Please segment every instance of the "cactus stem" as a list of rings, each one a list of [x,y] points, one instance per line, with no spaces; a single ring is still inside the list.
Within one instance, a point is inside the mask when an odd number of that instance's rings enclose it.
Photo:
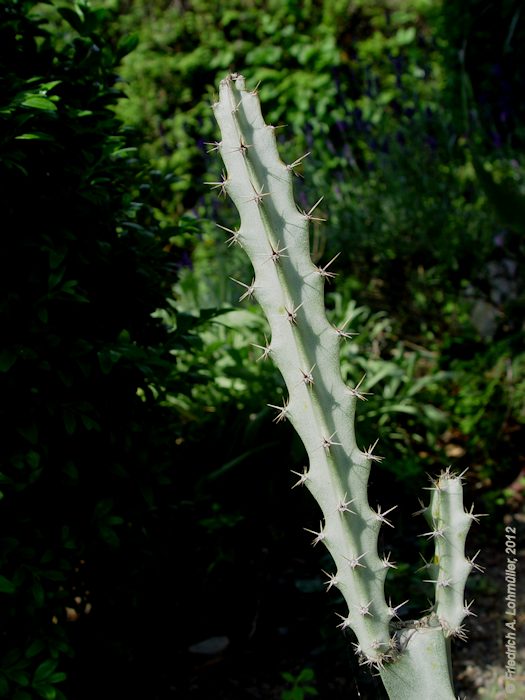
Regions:
[[[291,469],[291,473],[296,474],[294,475],[299,476],[299,480],[291,487],[292,489],[298,487],[296,486],[300,486],[304,485],[309,478],[308,471],[307,467],[304,467],[302,473],[297,472]]]
[[[309,222],[322,222],[320,207],[323,197],[303,210],[294,202],[292,182],[308,153],[287,165],[279,157],[274,126],[264,124],[256,89],[250,94],[241,75],[233,74],[221,81],[219,101],[213,106],[223,139],[207,145],[221,154],[227,173],[210,184],[218,193],[230,195],[242,219],[238,230],[228,230],[228,246],[237,243],[248,253],[255,271],[251,284],[241,283],[243,300],[255,294],[271,325],[271,335],[258,348],[259,359],[274,359],[291,396],[281,395],[282,405],[268,405],[276,411],[275,422],[289,418],[303,440],[311,464],[295,474],[293,487],[307,485],[323,510],[319,530],[308,530],[315,545],[323,540],[334,559],[336,572],[323,579],[327,590],[337,585],[345,594],[347,605],[346,616],[339,615],[339,628],[355,630],[359,662],[379,673],[390,697],[411,700],[429,697],[441,700],[453,700],[450,660],[450,636],[464,638],[463,619],[471,612],[463,590],[470,569],[482,570],[474,558],[465,560],[464,547],[468,528],[482,516],[464,507],[461,480],[449,466],[428,484],[432,492],[429,506],[421,509],[431,530],[421,535],[434,541],[435,554],[424,567],[436,594],[430,615],[418,621],[396,622],[406,601],[395,607],[384,599],[384,582],[388,569],[396,567],[389,554],[377,555],[377,539],[383,523],[393,527],[387,516],[395,509],[371,508],[366,494],[371,464],[385,459],[375,454],[378,439],[366,451],[356,446],[354,426],[356,405],[370,394],[362,390],[365,376],[351,389],[336,368],[339,338],[350,339],[354,334],[330,324],[324,312],[323,287],[335,277],[335,256],[326,264],[314,264],[309,253]]]
[[[385,516],[392,511],[397,508],[397,505],[391,508],[383,513],[381,511],[381,507],[379,504],[377,510],[375,513],[375,518],[379,521],[393,528],[394,526]]]

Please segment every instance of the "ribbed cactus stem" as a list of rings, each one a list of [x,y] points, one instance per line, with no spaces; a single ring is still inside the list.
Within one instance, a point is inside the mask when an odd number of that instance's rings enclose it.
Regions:
[[[467,578],[473,569],[481,570],[480,566],[465,556],[465,544],[468,531],[473,521],[477,520],[482,515],[464,510],[462,480],[461,475],[455,475],[447,468],[433,483],[430,504],[423,512],[426,519],[432,529],[423,535],[433,538],[435,547],[433,562],[426,567],[433,578],[426,579],[435,585],[435,603],[433,611],[446,635],[467,639],[462,622],[470,613],[470,606],[465,602],[464,594]]]
[[[337,568],[333,584],[339,588],[348,605],[348,615],[340,625],[354,629],[363,657],[380,664],[393,650],[389,629],[390,612],[384,596],[384,580],[389,566],[377,554],[377,540],[382,518],[367,503],[367,486],[371,461],[378,458],[359,449],[355,439],[354,416],[357,397],[343,381],[339,366],[340,333],[326,319],[323,290],[325,274],[310,261],[308,226],[312,214],[298,211],[293,198],[292,169],[281,161],[277,150],[274,129],[264,123],[257,94],[247,91],[242,76],[221,81],[219,101],[213,107],[223,135],[218,147],[228,172],[223,185],[242,216],[238,240],[250,258],[255,272],[253,295],[263,308],[271,328],[270,356],[279,368],[287,386],[288,398],[280,411],[291,422],[303,441],[309,457],[309,467],[305,483],[322,509],[324,520],[315,538],[329,549]]]
[[[425,534],[435,540],[435,559],[427,566],[436,588],[436,602],[431,614],[419,622],[394,623],[399,607],[385,601],[384,584],[388,569],[394,566],[387,556],[379,556],[377,546],[379,531],[392,507],[371,509],[367,495],[368,480],[372,462],[383,460],[374,453],[376,444],[361,450],[356,442],[354,426],[356,403],[365,396],[358,386],[346,386],[340,371],[339,346],[350,334],[329,324],[324,310],[324,280],[333,275],[327,268],[314,265],[310,257],[308,229],[318,202],[308,211],[298,210],[293,197],[292,172],[302,158],[287,166],[279,157],[274,128],[263,121],[257,92],[247,90],[243,76],[234,74],[221,81],[218,101],[212,106],[221,131],[221,141],[213,145],[224,161],[226,172],[221,181],[209,184],[230,196],[241,215],[240,230],[230,231],[229,244],[239,244],[250,258],[255,274],[252,283],[241,282],[244,298],[253,296],[263,308],[271,329],[271,340],[260,347],[262,358],[272,358],[282,374],[289,394],[283,403],[268,404],[277,411],[276,420],[289,419],[303,441],[310,463],[295,484],[308,486],[324,515],[318,530],[311,529],[314,544],[321,542],[327,547],[335,563],[335,572],[328,574],[327,588],[338,587],[348,608],[338,627],[352,629],[357,637],[356,648],[362,663],[378,668],[390,696],[404,700],[427,698],[450,700],[454,698],[450,679],[447,636],[463,636],[462,618],[470,611],[464,600],[464,584],[473,563],[464,557],[465,537],[474,515],[463,510],[461,479],[446,471],[434,482],[431,503],[423,511],[433,530]]]

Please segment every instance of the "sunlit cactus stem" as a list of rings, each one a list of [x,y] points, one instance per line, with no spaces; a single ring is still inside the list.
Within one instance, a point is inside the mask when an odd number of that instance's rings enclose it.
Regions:
[[[430,506],[423,509],[432,529],[427,535],[435,541],[436,557],[427,567],[436,592],[436,604],[427,616],[417,622],[400,623],[399,610],[407,601],[395,605],[385,600],[384,583],[389,569],[394,567],[387,554],[377,552],[378,533],[383,524],[393,525],[387,517],[395,507],[394,503],[372,509],[366,496],[371,463],[383,461],[375,451],[377,442],[365,449],[356,444],[354,425],[356,404],[366,396],[359,386],[347,386],[341,377],[338,346],[351,334],[328,323],[324,306],[324,281],[332,276],[328,265],[315,266],[310,257],[308,229],[320,200],[307,211],[302,211],[294,204],[292,174],[302,158],[288,165],[279,158],[274,128],[263,121],[257,90],[247,91],[243,77],[234,73],[220,82],[219,100],[212,106],[221,132],[221,140],[212,147],[221,154],[226,170],[220,180],[209,184],[232,199],[240,214],[240,229],[229,231],[228,244],[242,246],[254,268],[253,281],[240,282],[243,298],[254,297],[263,309],[271,329],[271,339],[259,347],[261,359],[273,359],[284,379],[289,397],[282,402],[270,403],[278,421],[288,419],[302,438],[310,462],[294,484],[308,487],[324,514],[318,529],[310,529],[314,544],[324,543],[334,560],[334,572],[328,574],[327,589],[338,588],[348,605],[338,627],[352,630],[358,640],[354,645],[361,663],[378,670],[391,698],[446,700],[454,698],[449,666],[449,637],[466,635],[461,621],[470,611],[464,599],[464,584],[474,562],[465,559],[464,546],[467,529],[475,516],[463,510],[461,478],[447,470],[434,482]]]

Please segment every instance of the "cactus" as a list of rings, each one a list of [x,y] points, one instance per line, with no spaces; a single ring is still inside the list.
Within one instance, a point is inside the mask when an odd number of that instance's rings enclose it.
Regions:
[[[219,99],[212,105],[222,138],[211,147],[220,153],[226,169],[220,181],[207,183],[231,197],[240,215],[240,229],[229,230],[228,244],[241,246],[251,260],[255,274],[253,282],[243,284],[242,298],[254,297],[262,307],[271,329],[271,340],[261,347],[261,358],[273,360],[284,378],[289,397],[280,405],[268,404],[277,411],[275,420],[288,419],[303,441],[310,465],[298,474],[296,485],[305,485],[319,504],[324,517],[312,543],[324,543],[334,560],[335,572],[328,574],[327,588],[337,587],[348,605],[338,627],[353,630],[357,641],[353,644],[361,663],[379,672],[390,698],[448,700],[454,698],[451,674],[450,642],[453,637],[465,638],[464,618],[472,613],[463,593],[469,571],[480,566],[465,557],[464,547],[468,528],[479,516],[463,508],[462,477],[446,470],[432,483],[430,504],[422,509],[431,529],[423,534],[434,542],[435,554],[431,562],[425,564],[427,579],[435,585],[435,602],[425,616],[417,621],[400,622],[398,611],[407,601],[395,605],[385,599],[384,584],[389,568],[396,568],[387,555],[378,554],[378,535],[382,524],[391,524],[387,517],[393,509],[371,508],[366,495],[371,464],[383,460],[375,451],[377,442],[363,450],[356,442],[354,420],[357,402],[366,398],[359,386],[345,386],[339,367],[339,345],[351,334],[330,324],[325,314],[323,289],[325,280],[333,276],[328,265],[315,266],[310,257],[308,229],[318,203],[307,211],[300,211],[293,200],[293,173],[301,158],[287,165],[279,158],[274,128],[263,121],[257,90],[247,91],[243,76],[234,73],[220,82]]]

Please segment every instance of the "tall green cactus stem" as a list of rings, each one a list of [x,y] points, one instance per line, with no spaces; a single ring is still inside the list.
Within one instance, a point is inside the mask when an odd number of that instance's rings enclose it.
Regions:
[[[247,91],[243,76],[234,74],[221,81],[218,101],[212,106],[221,131],[221,141],[213,144],[225,163],[226,173],[221,181],[209,184],[230,196],[240,213],[240,230],[231,231],[230,244],[239,244],[248,254],[256,274],[251,284],[243,284],[243,298],[254,296],[263,308],[271,329],[271,341],[261,348],[263,358],[273,358],[285,381],[289,398],[275,408],[278,412],[275,420],[288,419],[299,434],[308,453],[309,465],[296,483],[307,485],[324,514],[313,543],[324,542],[335,562],[336,570],[327,580],[328,588],[338,587],[349,609],[339,625],[340,629],[352,628],[358,640],[355,646],[361,662],[379,670],[391,698],[449,700],[454,697],[450,677],[449,636],[463,636],[462,618],[470,611],[463,598],[464,584],[473,563],[465,559],[464,543],[469,524],[476,516],[463,511],[461,479],[446,471],[434,482],[431,503],[424,511],[431,524],[436,553],[428,568],[436,589],[436,604],[429,614],[419,622],[396,623],[398,608],[385,601],[384,584],[387,571],[395,565],[377,551],[378,533],[390,509],[372,509],[368,503],[367,488],[371,464],[382,460],[374,451],[376,444],[361,450],[356,443],[354,420],[357,400],[364,398],[358,387],[346,387],[339,368],[339,344],[350,334],[331,325],[326,318],[323,291],[325,279],[332,276],[327,267],[315,266],[310,257],[308,230],[315,206],[307,212],[299,210],[294,202],[292,178],[297,161],[287,166],[279,157],[273,126],[264,124],[257,91]]]

